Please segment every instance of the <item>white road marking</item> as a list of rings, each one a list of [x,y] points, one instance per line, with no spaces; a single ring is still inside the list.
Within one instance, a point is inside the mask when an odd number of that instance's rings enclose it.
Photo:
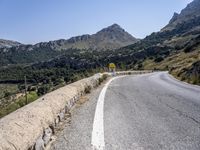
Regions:
[[[104,135],[104,118],[103,120],[104,114],[104,100],[106,92],[107,89],[109,85],[114,79],[118,78],[120,77],[116,77],[111,79],[110,79],[105,85],[102,90],[99,96],[96,107],[95,115],[93,124],[92,139],[91,143],[93,148],[93,150],[103,150],[105,146]]]

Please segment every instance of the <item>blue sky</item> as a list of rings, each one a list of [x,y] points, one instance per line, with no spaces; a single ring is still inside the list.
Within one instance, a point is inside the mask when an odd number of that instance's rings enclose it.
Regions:
[[[158,31],[168,23],[174,12],[179,12],[192,0],[0,0],[0,38],[15,40],[24,43],[35,43],[43,41],[55,40],[62,38],[66,39],[70,37],[85,34],[91,34],[95,33],[103,28],[116,23],[118,24],[135,37],[139,38],[143,38],[153,32]]]

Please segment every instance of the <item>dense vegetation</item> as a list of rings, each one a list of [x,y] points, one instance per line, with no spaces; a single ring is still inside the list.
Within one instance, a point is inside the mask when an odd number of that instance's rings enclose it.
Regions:
[[[0,107],[1,108],[0,111],[0,118],[20,108],[26,105],[26,101],[25,97],[21,96],[23,97],[18,98],[15,102],[9,103],[6,105],[3,106],[5,107]],[[37,93],[33,91],[29,93],[28,96],[28,103],[30,103],[37,99],[38,97]]]
[[[20,46],[8,48],[1,48],[0,51],[0,66],[6,66],[10,64],[10,65],[17,64],[27,64],[39,62],[44,61],[46,61],[53,58],[54,57],[59,56],[61,53],[61,51],[57,51],[53,49],[49,46],[40,46],[40,47],[29,45],[20,45]]]
[[[52,47],[40,47],[40,51],[34,50],[31,51],[31,55],[27,53],[23,54],[20,53],[14,57],[18,63],[23,63],[24,60],[26,62],[22,65],[16,65],[0,69],[0,83],[23,83],[24,75],[26,75],[29,83],[35,85],[42,84],[46,84],[55,86],[63,82],[69,83],[75,81],[79,78],[87,76],[91,74],[100,70],[104,70],[108,63],[112,62],[116,64],[118,69],[144,69],[144,65],[143,62],[148,59],[152,60],[156,63],[161,63],[164,59],[182,51],[189,52],[198,47],[199,43],[199,36],[190,40],[186,42],[184,46],[175,44],[177,45],[164,44],[164,41],[170,40],[173,37],[182,37],[182,34],[186,32],[195,26],[200,25],[199,21],[200,18],[196,18],[182,24],[178,24],[174,30],[154,33],[139,42],[129,46],[115,50],[99,51],[88,50],[70,49],[63,51],[55,51],[50,48]],[[32,61],[36,58],[40,59],[39,54],[46,58],[41,59],[47,59],[54,54],[54,59],[49,59],[48,61],[33,63],[35,64],[26,64],[30,63],[24,59],[26,55],[33,58],[27,58],[27,60]],[[166,69],[170,68],[170,66],[166,66],[165,70]],[[157,69],[155,65],[154,68],[149,69]],[[17,61],[18,58],[21,61]]]

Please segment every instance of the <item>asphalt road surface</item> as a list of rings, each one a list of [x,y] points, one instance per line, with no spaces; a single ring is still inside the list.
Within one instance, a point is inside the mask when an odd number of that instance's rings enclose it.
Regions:
[[[94,149],[99,150],[176,150],[200,150],[200,87],[188,84],[178,81],[165,72],[158,72],[149,74],[118,77],[114,79],[105,85],[93,91],[90,95],[90,100],[78,108],[73,111],[71,123],[67,125],[50,149],[57,150],[90,150]]]

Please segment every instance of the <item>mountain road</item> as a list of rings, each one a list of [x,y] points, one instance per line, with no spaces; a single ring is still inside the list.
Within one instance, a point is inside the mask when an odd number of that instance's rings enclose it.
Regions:
[[[89,100],[79,107],[73,110],[72,115],[71,122],[65,125],[64,129],[50,148],[53,150],[60,150],[64,149],[71,150],[130,150],[200,150],[200,87],[198,86],[188,84],[177,80],[166,72],[156,72],[147,74],[115,77],[99,88],[95,89],[89,96]]]

